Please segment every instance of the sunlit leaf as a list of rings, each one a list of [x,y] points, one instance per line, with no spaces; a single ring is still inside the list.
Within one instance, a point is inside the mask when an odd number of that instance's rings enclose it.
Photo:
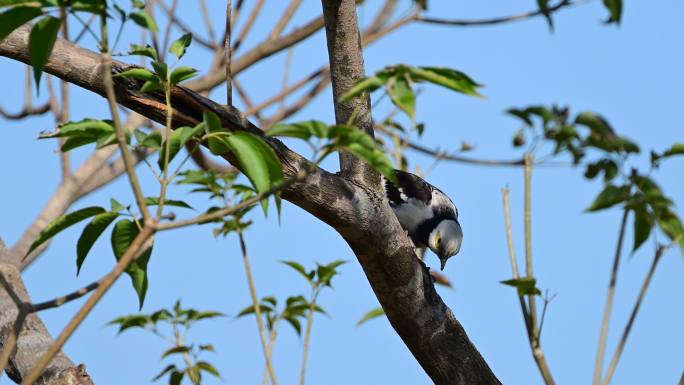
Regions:
[[[182,82],[193,77],[197,75],[197,70],[190,67],[182,66],[173,70],[170,76],[170,80],[171,84],[177,84]]]
[[[87,207],[59,217],[46,226],[38,235],[36,239],[29,248],[26,255],[30,254],[34,250],[42,244],[47,241],[60,232],[69,227],[83,220],[102,213],[106,212],[105,208],[92,206],[93,207]]]
[[[385,315],[384,309],[380,308],[375,308],[368,312],[357,322],[356,327],[360,326],[368,321],[379,317]]]
[[[523,278],[513,279],[502,281],[500,283],[510,286],[516,287],[518,291],[519,295],[541,295],[541,291],[536,287],[536,279],[529,277],[521,277]]]
[[[192,33],[186,33],[180,38],[173,42],[169,50],[169,52],[175,55],[179,59],[183,57],[185,53],[187,48],[191,45],[192,39]]]
[[[154,32],[158,31],[157,25],[153,18],[147,13],[143,11],[138,11],[130,13],[130,18],[137,24],[142,27],[150,30]]]
[[[95,242],[109,225],[121,214],[115,211],[111,212],[106,212],[96,215],[93,219],[84,229],[77,242],[77,275],[79,274],[83,263],[87,255]]]
[[[133,287],[138,296],[140,309],[143,305],[148,287],[148,280],[147,267],[152,251],[152,246],[142,252],[138,258],[129,266],[126,272],[131,278]],[[135,222],[127,219],[124,219],[117,222],[112,232],[111,239],[112,248],[117,261],[123,256],[139,233],[139,229]]]

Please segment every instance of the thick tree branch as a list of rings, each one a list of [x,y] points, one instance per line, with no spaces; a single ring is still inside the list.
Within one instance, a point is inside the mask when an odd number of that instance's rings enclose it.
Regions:
[[[303,181],[294,183],[283,190],[282,197],[307,211],[331,226],[344,238],[356,255],[392,325],[434,382],[438,384],[500,384],[452,313],[437,294],[427,269],[415,256],[412,245],[387,203],[377,192],[316,167],[276,139],[264,138],[271,144],[281,159],[285,178],[291,178],[303,169],[310,170]],[[45,71],[100,95],[104,94],[103,78],[98,54],[58,39]],[[216,112],[225,128],[262,134],[261,130],[249,122],[240,111],[230,106],[226,108],[183,87],[175,87],[172,91],[173,127],[198,124],[205,110]],[[156,93],[143,94],[138,91],[140,84],[133,80],[117,77],[114,84],[119,103],[155,121],[164,122],[166,111],[163,95]],[[0,43],[0,55],[28,63],[28,30],[22,27]],[[117,73],[129,67],[122,63],[114,61],[111,66]],[[235,166],[239,165],[233,158],[227,157]]]
[[[352,88],[356,83],[365,78],[365,72],[360,32],[358,26],[355,0],[322,0],[331,75],[336,124],[352,124],[374,137],[371,112],[370,97],[368,93],[364,93],[359,97],[346,101],[341,100],[343,94]],[[340,152],[340,165],[342,176],[346,178],[359,180],[368,186],[375,187],[379,186],[379,174],[368,165],[357,158],[349,152]]]
[[[31,301],[21,278],[21,274],[15,265],[6,262],[10,254],[0,239],[0,274],[4,284],[0,291],[0,346],[0,350],[4,353],[9,353],[6,371],[9,377],[17,383],[21,382],[43,354],[53,345],[53,340],[44,324],[36,314],[28,314],[24,311],[19,322],[16,322],[20,314],[20,309],[17,305],[16,298],[23,303],[30,303]],[[59,353],[55,358],[51,360],[43,375],[36,383],[40,385],[54,384],[67,385],[80,385],[93,384],[83,365],[75,365],[64,353]],[[17,329],[21,330],[16,334]],[[6,289],[11,289],[11,293]]]

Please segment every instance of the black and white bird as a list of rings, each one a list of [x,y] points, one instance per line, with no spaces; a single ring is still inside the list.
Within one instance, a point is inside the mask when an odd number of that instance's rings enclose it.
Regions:
[[[427,246],[439,257],[442,271],[448,259],[460,251],[463,235],[461,227],[458,221],[458,211],[451,199],[440,190],[416,175],[404,171],[396,170],[397,185],[383,177],[382,184],[390,204],[402,227],[406,231],[416,247],[418,256],[422,259]]]

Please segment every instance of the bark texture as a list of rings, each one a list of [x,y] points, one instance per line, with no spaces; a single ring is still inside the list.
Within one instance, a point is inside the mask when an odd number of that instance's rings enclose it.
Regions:
[[[5,372],[15,382],[20,383],[24,377],[35,365],[40,358],[52,344],[53,340],[45,326],[36,314],[29,314],[22,324],[15,349],[10,356]],[[59,353],[51,362],[43,374],[35,384],[40,385],[93,385],[92,381],[85,369],[84,365],[75,365],[64,353]],[[19,313],[19,308],[7,290],[3,289],[0,292],[0,350],[3,350],[8,339],[15,331],[15,321]],[[31,302],[16,265],[7,262],[8,253],[0,239],[0,273],[17,298],[26,304]]]
[[[373,289],[394,328],[433,381],[438,384],[500,384],[448,307],[443,302],[437,293],[425,265],[415,257],[412,246],[385,199],[375,189],[376,183],[365,183],[361,180],[341,177],[316,167],[276,139],[265,138],[277,152],[283,164],[285,178],[294,177],[301,168],[309,170],[306,178],[283,191],[282,197],[307,211],[332,227],[344,238],[358,258]],[[100,95],[104,92],[99,55],[60,39],[56,44],[45,71]],[[173,126],[194,125],[201,121],[204,110],[211,110],[220,117],[224,126],[231,130],[240,130],[262,135],[261,130],[248,121],[238,110],[232,107],[225,108],[180,85],[172,91]],[[143,94],[137,91],[142,85],[134,80],[116,77],[115,85],[118,103],[158,122],[164,123],[166,112],[162,94]],[[28,29],[24,27],[10,34],[0,45],[0,55],[28,63]],[[118,73],[132,66],[115,61],[112,70]],[[338,67],[343,72],[349,71],[352,76],[363,74],[363,70]],[[346,87],[354,83],[344,75],[340,80]],[[351,20],[349,15],[337,15],[338,20]],[[352,49],[336,38],[342,49]],[[235,166],[240,166],[233,158],[225,158]],[[333,7],[343,2],[338,1],[325,5]],[[355,66],[362,66],[363,62],[355,59]],[[337,92],[344,92],[344,86],[340,86]],[[365,119],[371,120],[369,111]],[[340,61],[348,60],[342,55]]]

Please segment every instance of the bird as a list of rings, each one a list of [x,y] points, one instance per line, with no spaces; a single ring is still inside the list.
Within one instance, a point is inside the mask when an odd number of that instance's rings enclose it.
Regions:
[[[463,238],[462,228],[458,220],[458,210],[449,197],[439,189],[414,174],[399,170],[395,170],[397,184],[382,176],[382,185],[391,208],[416,248],[416,253],[422,261],[426,247],[433,251],[439,257],[442,271],[448,259],[460,251]]]

